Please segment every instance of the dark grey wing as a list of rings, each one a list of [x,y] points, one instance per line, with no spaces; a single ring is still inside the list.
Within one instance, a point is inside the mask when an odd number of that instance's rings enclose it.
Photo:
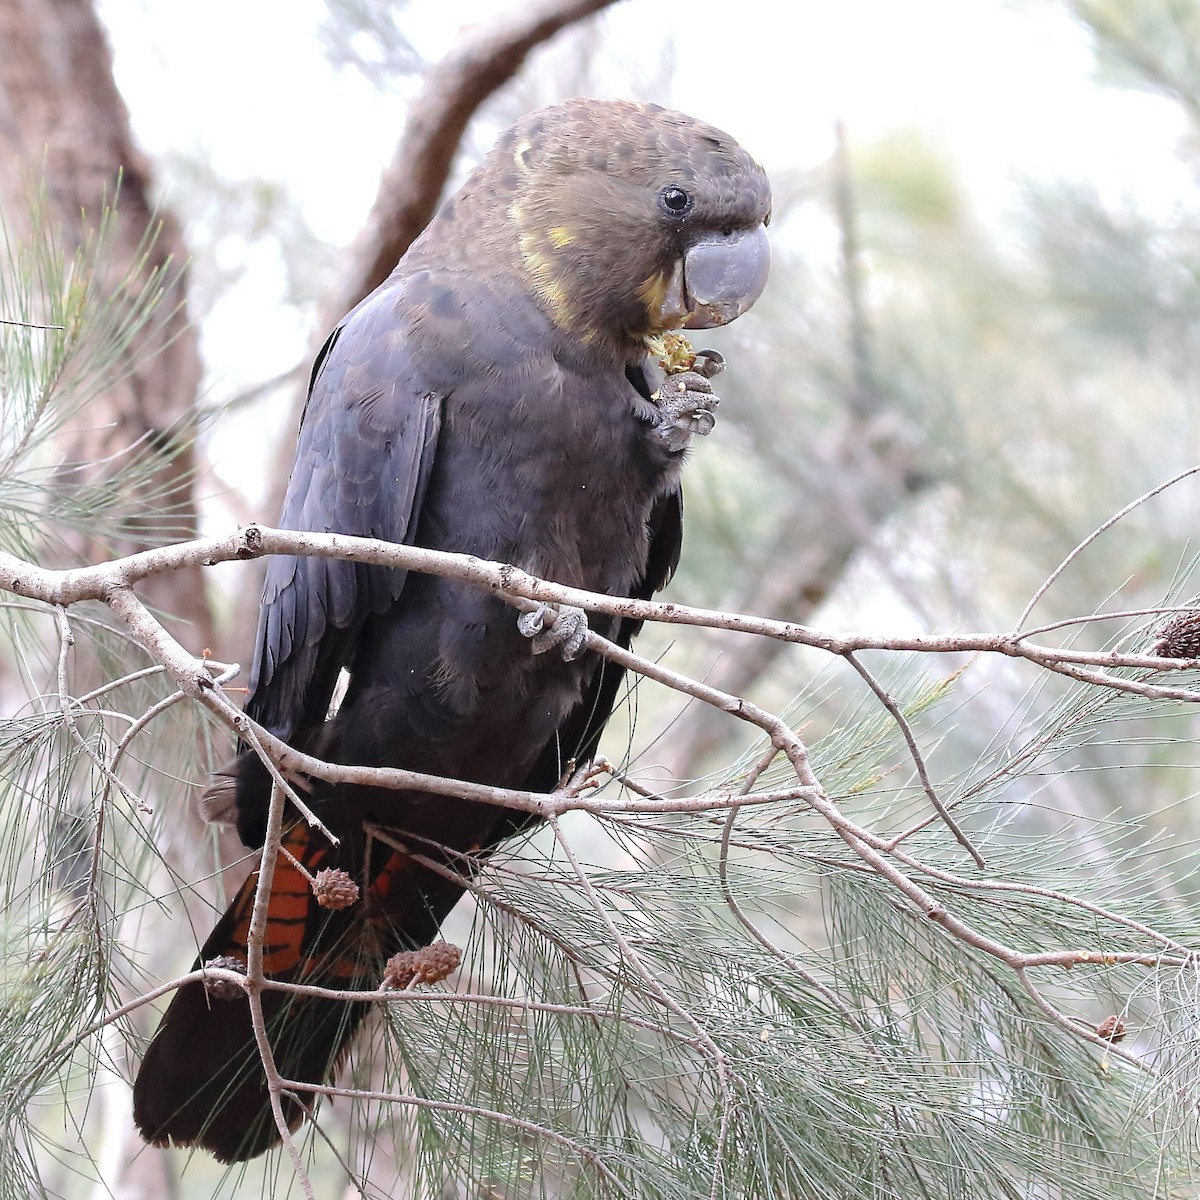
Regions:
[[[352,534],[403,543],[412,542],[436,448],[442,398],[422,385],[407,346],[408,323],[403,281],[384,285],[352,311],[327,341],[315,363],[281,520],[285,529]],[[405,571],[322,558],[278,557],[269,560],[246,710],[253,719],[285,739],[324,720],[339,673],[353,655],[354,640],[367,618],[394,605],[405,583]]]

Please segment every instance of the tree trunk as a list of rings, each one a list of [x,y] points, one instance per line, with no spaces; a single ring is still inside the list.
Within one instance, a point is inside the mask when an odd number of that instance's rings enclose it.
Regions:
[[[57,486],[67,489],[109,478],[118,483],[136,453],[144,464],[122,496],[120,526],[104,536],[54,530],[56,550],[47,542],[42,557],[84,563],[196,535],[194,411],[201,370],[197,335],[186,314],[185,248],[179,224],[169,212],[155,205],[150,167],[133,142],[128,113],[115,86],[107,37],[89,0],[0,0],[0,201],[10,238],[30,230],[34,196],[43,197],[38,219],[50,225],[66,258],[93,239],[106,208],[114,208],[95,283],[103,304],[121,305],[162,267],[168,268],[158,317],[133,337],[111,385],[56,435]],[[96,1133],[90,1140],[103,1177],[98,1194],[124,1200],[177,1193],[171,1156],[142,1146],[129,1118],[129,1097],[122,1081],[114,1080],[95,1097]],[[213,623],[200,568],[157,575],[138,587],[143,599],[169,617],[177,636],[197,653],[214,643]],[[171,787],[161,806],[167,817],[156,836],[161,855],[190,879],[212,870],[210,843],[180,788]],[[138,944],[149,952],[142,963],[149,969],[169,970],[179,953],[179,930],[157,914],[139,925]],[[100,668],[81,642],[73,654],[75,694]]]
[[[93,233],[106,206],[116,206],[100,287],[112,304],[122,303],[114,285],[127,276],[145,280],[166,264],[168,269],[161,319],[135,338],[128,351],[128,373],[62,435],[60,480],[65,488],[106,470],[118,472],[134,448],[153,457],[152,472],[125,506],[130,515],[116,544],[79,538],[70,551],[80,562],[195,535],[193,416],[201,369],[196,331],[189,324],[186,309],[185,248],[178,223],[168,211],[155,208],[150,167],[133,142],[128,114],[114,84],[110,49],[90,0],[0,0],[0,198],[10,230],[26,218],[39,183],[45,190],[49,219],[57,226],[64,253],[70,254]],[[212,619],[200,570],[196,568],[147,580],[143,599],[192,627],[185,639],[200,650],[213,641]]]

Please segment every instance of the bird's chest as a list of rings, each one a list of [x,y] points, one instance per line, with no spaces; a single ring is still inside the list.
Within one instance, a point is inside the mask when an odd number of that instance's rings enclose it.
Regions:
[[[651,550],[648,524],[656,499],[675,485],[678,462],[655,433],[655,412],[620,375],[613,385],[569,379],[560,384],[509,386],[498,395],[449,396],[443,410],[436,463],[424,503],[417,541],[424,546],[512,564],[543,578],[593,591],[627,596],[645,580]],[[357,706],[377,727],[390,759],[437,773],[517,786],[582,698],[599,660],[589,653],[568,662],[553,649],[537,656],[517,626],[517,611],[484,589],[446,578],[410,575],[397,610],[381,620],[371,656],[355,667],[360,689]],[[592,629],[610,638],[616,632],[614,619],[592,615]]]
[[[434,499],[441,546],[511,563],[537,576],[590,590],[623,594],[643,575],[648,551],[647,521],[655,499],[676,482],[678,458],[665,452],[653,426],[653,412],[622,379],[617,382],[569,378],[555,388],[518,390],[512,402],[502,407],[479,404],[449,413],[445,431],[448,467],[457,484]]]

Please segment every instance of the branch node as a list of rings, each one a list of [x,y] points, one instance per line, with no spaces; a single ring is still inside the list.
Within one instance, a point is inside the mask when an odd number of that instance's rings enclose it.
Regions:
[[[264,538],[261,529],[256,525],[252,524],[239,528],[235,535],[236,557],[243,560],[257,557],[263,552]]]

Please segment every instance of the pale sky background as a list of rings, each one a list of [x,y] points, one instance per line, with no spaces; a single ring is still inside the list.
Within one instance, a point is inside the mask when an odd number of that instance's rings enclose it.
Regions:
[[[1024,179],[1089,179],[1106,198],[1127,197],[1160,213],[1195,201],[1195,182],[1175,151],[1185,127],[1177,109],[1164,98],[1096,85],[1087,35],[1057,8],[1034,0],[692,0],[684,6],[656,0],[625,0],[603,17],[601,63],[610,91],[663,100],[733,132],[776,177],[820,164],[831,152],[833,122],[843,119],[853,140],[868,142],[899,130],[917,130],[955,161],[979,219],[1000,223],[1016,202]],[[401,130],[406,95],[382,96],[355,72],[329,67],[319,39],[322,0],[207,0],[203,7],[160,0],[101,0],[100,9],[112,32],[118,82],[131,108],[136,134],[152,156],[171,151],[202,152],[222,174],[276,179],[286,188],[317,235],[337,246],[351,241],[373,199],[379,175]],[[282,305],[279,259],[262,246],[247,251],[245,278],[203,324],[212,400],[279,372],[304,357],[311,333],[303,315]],[[432,62],[450,46],[465,25],[506,11],[512,0],[410,0],[402,21],[416,48]],[[646,94],[660,67],[663,41],[673,36],[678,49],[671,96]],[[534,57],[526,69],[552,75],[545,57]],[[224,454],[219,430],[213,458]]]
[[[679,63],[671,102],[736,134],[769,166],[816,163],[829,153],[831,123],[840,116],[857,136],[873,138],[890,129],[919,126],[949,146],[981,191],[1003,186],[1009,173],[1091,175],[1105,188],[1172,192],[1191,183],[1171,152],[1183,126],[1173,106],[1155,97],[1094,86],[1087,38],[1072,21],[1047,5],[996,0],[703,0],[668,6],[660,0],[625,0],[604,17],[611,54],[650,71],[664,37],[676,38]],[[229,173],[277,176],[296,194],[317,231],[333,242],[347,242],[355,232],[403,121],[403,97],[384,98],[353,72],[328,67],[317,34],[324,10],[321,0],[209,0],[200,8],[160,0],[101,0],[101,11],[113,32],[118,79],[147,150],[207,146],[217,167]],[[404,24],[418,49],[432,61],[448,48],[463,27],[509,8],[493,0],[409,0]]]

